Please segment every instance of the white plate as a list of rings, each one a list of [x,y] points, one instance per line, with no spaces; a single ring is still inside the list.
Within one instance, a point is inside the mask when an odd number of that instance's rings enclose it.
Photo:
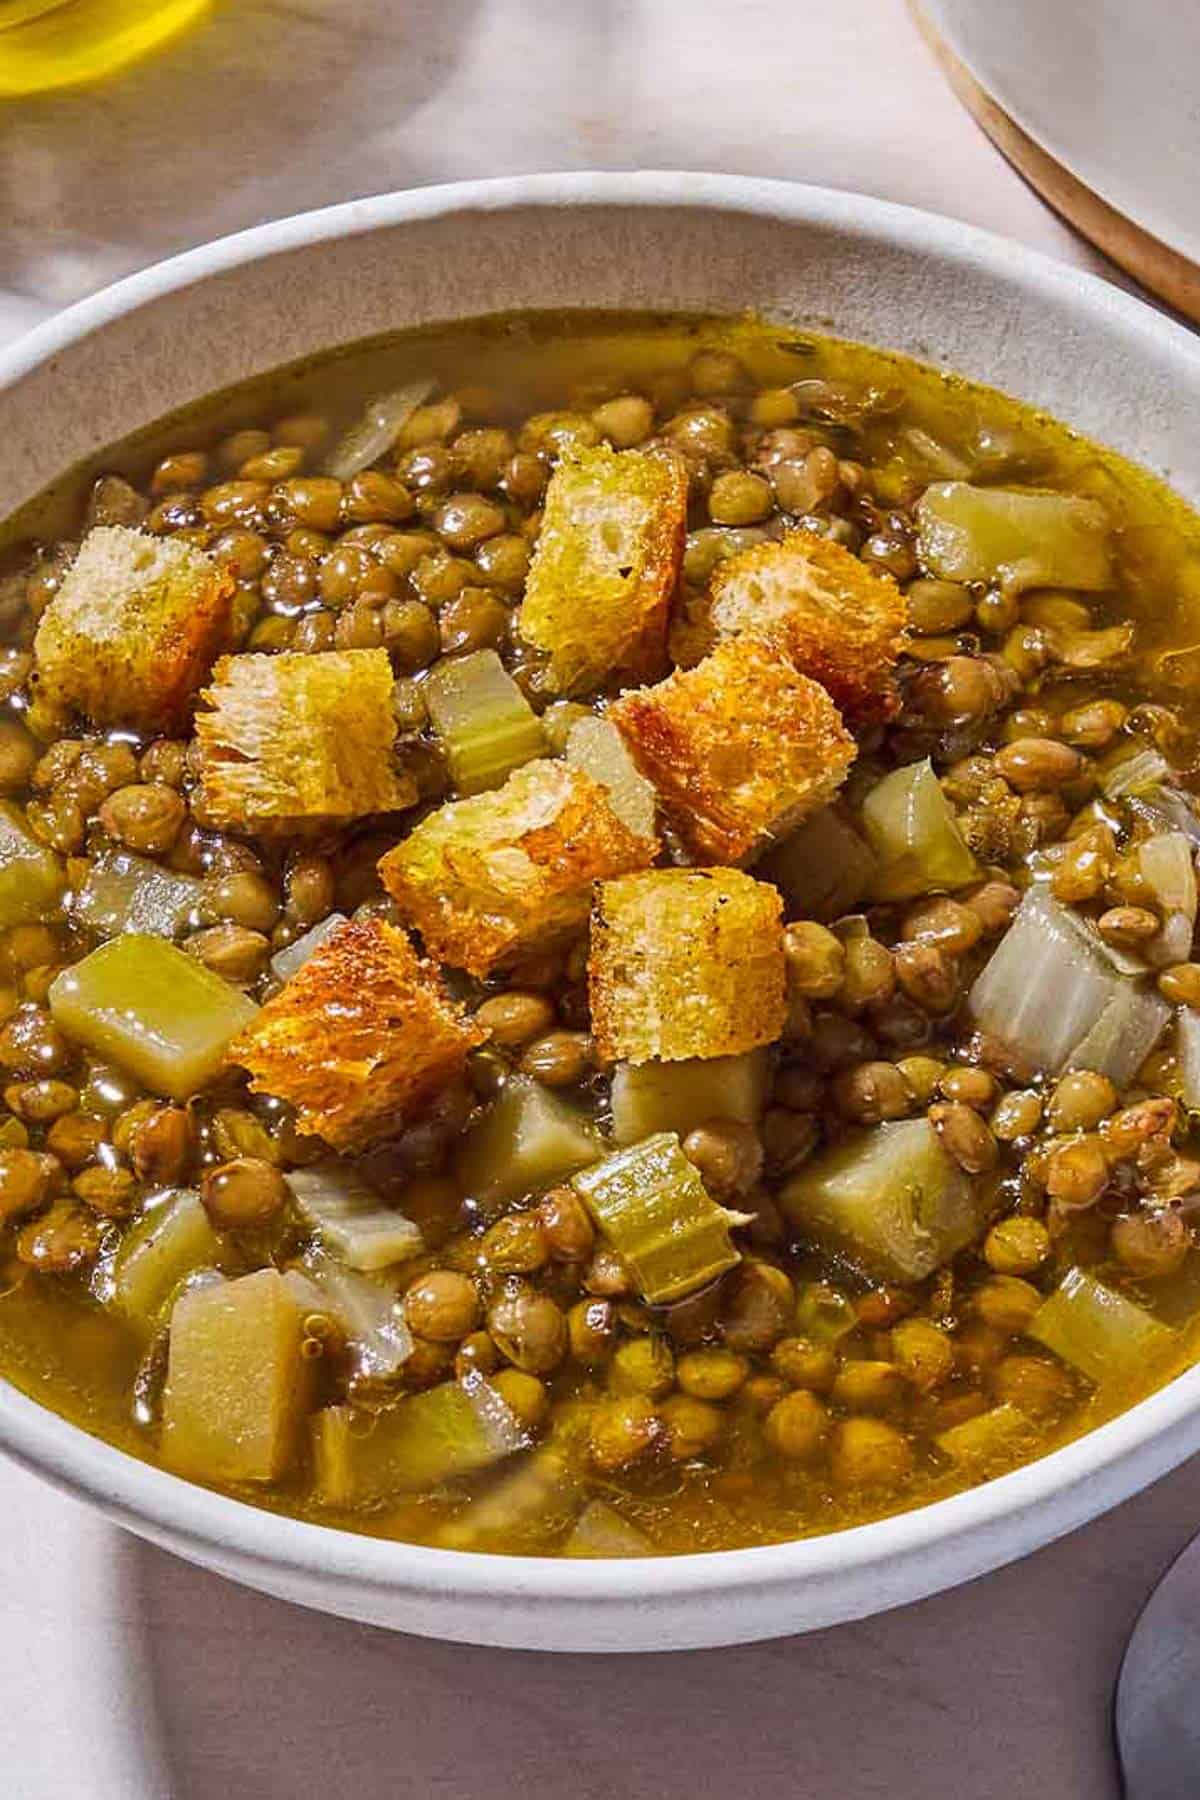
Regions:
[[[795,325],[823,328],[939,361],[1036,403],[1172,479],[1185,497],[1200,502],[1200,340],[1112,286],[955,221],[826,189],[723,176],[647,173],[539,176],[405,192],[298,216],[193,251],[84,301],[1,354],[0,516],[75,460],[192,398],[282,361],[388,329],[497,309],[571,305],[759,311]],[[825,1626],[901,1604],[1000,1566],[1098,1515],[1200,1449],[1200,1367],[1085,1438],[1001,1479],[925,1508],[841,1533],[757,1549],[602,1563],[462,1554],[358,1536],[261,1511],[134,1461],[0,1384],[0,1446],[150,1541],[264,1591],[335,1613],[421,1634],[520,1647],[590,1650],[671,1649],[745,1641]]]
[[[950,78],[987,130],[1046,196],[1102,247],[1173,303],[1200,317],[1200,210],[1195,189],[1200,166],[1200,5],[1187,0],[956,0],[916,0],[915,10],[953,60]],[[1049,158],[1049,169],[1029,147]],[[1138,232],[1153,241],[1139,247]]]

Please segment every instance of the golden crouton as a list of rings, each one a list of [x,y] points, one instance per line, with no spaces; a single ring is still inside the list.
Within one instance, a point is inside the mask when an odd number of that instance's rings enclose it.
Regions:
[[[537,760],[513,772],[501,789],[442,805],[379,862],[380,876],[409,923],[420,931],[429,952],[440,960],[481,977],[529,946],[550,946],[586,925],[593,881],[649,866],[658,851],[657,839],[637,835],[615,814],[606,789],[577,768],[559,761]]]
[[[760,545],[718,564],[712,576],[710,621],[719,638],[744,632],[781,636],[797,669],[824,685],[852,726],[894,717],[899,704],[894,675],[906,621],[906,603],[893,579],[873,572],[841,544],[806,531],[793,531],[781,541]]]
[[[223,658],[216,668],[213,685],[201,696],[213,710],[197,714],[195,731],[203,752],[202,785],[204,804],[213,824],[245,829],[289,829],[308,821],[342,821],[410,806],[418,796],[414,780],[396,770],[392,756],[396,727],[392,706],[393,677],[387,653],[380,648],[301,654],[246,654]]]
[[[40,621],[34,644],[39,685],[50,698],[100,724],[168,734],[186,729],[197,689],[208,674],[214,659],[227,644],[234,583],[233,575],[195,545],[173,539],[159,539],[128,527],[112,525],[91,529]]]
[[[743,862],[824,805],[841,785],[857,750],[825,688],[793,669],[780,644],[746,635],[724,641],[694,669],[677,672],[658,686],[627,692],[609,707],[606,716],[621,731],[640,770],[654,785],[674,829],[697,861]]]
[[[688,481],[682,462],[634,450],[619,452],[602,445],[564,454],[546,491],[543,519],[520,608],[519,629],[525,642],[549,654],[552,675],[561,693],[586,694],[615,679],[637,682],[654,679],[665,670],[668,619],[682,555],[686,521]]]
[[[447,994],[436,966],[419,958],[406,932],[375,917],[345,923],[327,938],[230,1046],[229,1057],[250,1072],[252,1088],[293,1105],[301,1131],[318,1135],[337,1150],[352,1150],[399,1130],[426,1112],[439,1092],[462,1073],[467,1055],[486,1035]]]
[[[780,893],[773,887],[732,869],[692,870],[653,870],[600,884],[593,909],[589,981],[593,1035],[603,1060],[672,1061],[735,1055],[776,1040],[784,1028],[787,1007]]]

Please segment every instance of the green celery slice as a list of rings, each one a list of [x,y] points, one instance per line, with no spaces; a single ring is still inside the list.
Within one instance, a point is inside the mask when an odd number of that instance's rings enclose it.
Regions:
[[[131,1072],[153,1092],[184,1102],[222,1069],[230,1040],[253,1020],[259,1010],[251,1000],[185,952],[159,937],[132,933],[116,937],[55,978],[48,996],[54,1022],[67,1036]]]
[[[468,796],[501,786],[512,770],[547,753],[543,726],[494,650],[483,650],[441,663],[426,679],[424,691],[431,721],[446,750],[452,781],[458,794]]]
[[[185,930],[199,907],[203,886],[197,878],[171,871],[152,861],[124,851],[103,851],[89,866],[87,876],[75,897],[72,909],[75,918],[98,937],[108,938],[125,933],[147,933],[173,939]]]
[[[1078,1267],[1072,1267],[1034,1315],[1026,1333],[1098,1384],[1143,1377],[1155,1364],[1164,1361],[1177,1342],[1177,1333],[1132,1301]]]
[[[99,1266],[94,1285],[97,1297],[147,1335],[158,1325],[160,1311],[181,1281],[198,1269],[219,1265],[223,1249],[197,1193],[189,1189],[174,1190],[152,1202],[122,1238],[114,1256]]]
[[[857,1133],[814,1159],[784,1185],[777,1197],[783,1210],[800,1232],[814,1243],[848,1257],[869,1273],[900,1282],[920,1281],[974,1238],[987,1215],[991,1196],[986,1182],[973,1182],[943,1149],[933,1126],[925,1118],[887,1123]]]
[[[610,1558],[652,1555],[653,1546],[649,1538],[639,1528],[623,1518],[610,1503],[594,1499],[582,1512],[564,1547],[563,1554],[571,1558]]]
[[[190,1289],[177,1300],[171,1315],[167,1376],[163,1397],[162,1450],[168,1464],[197,1479],[262,1482],[277,1480],[295,1460],[301,1423],[309,1403],[312,1365],[303,1354],[303,1311],[279,1271],[267,1268],[234,1280]]]
[[[364,1414],[344,1405],[325,1408],[314,1419],[314,1450],[317,1492],[328,1505],[349,1507],[368,1504],[410,1491],[427,1489],[483,1469],[529,1445],[530,1438],[498,1393],[477,1374],[446,1382],[375,1414]]]
[[[611,1081],[612,1131],[617,1145],[630,1145],[659,1132],[674,1131],[682,1140],[690,1131],[709,1120],[720,1118],[755,1124],[763,1111],[770,1065],[768,1050],[761,1048],[736,1055],[706,1059],[687,1059],[677,1062],[617,1063]]]
[[[455,1177],[465,1194],[486,1209],[551,1186],[596,1160],[602,1153],[602,1139],[592,1122],[564,1100],[531,1079],[514,1076],[462,1138],[455,1160]]]
[[[957,888],[980,878],[980,865],[963,839],[952,810],[938,782],[929,759],[893,771],[876,784],[862,804],[862,823],[879,864],[871,889],[871,897],[879,901],[902,900],[937,891]]]
[[[998,581],[1010,593],[1038,587],[1064,587],[1082,591],[1104,590],[1112,581],[1111,527],[1103,507],[1092,499],[1055,492],[976,487],[960,480],[929,485],[917,505],[918,554],[923,567],[935,576],[958,582]]]
[[[675,1300],[699,1288],[741,1260],[729,1236],[731,1223],[740,1222],[740,1215],[727,1213],[711,1199],[697,1169],[683,1153],[677,1135],[665,1131],[621,1150],[574,1177],[572,1183],[611,1245],[630,1267],[645,1298],[653,1305]]]
[[[829,922],[852,910],[869,894],[875,877],[877,864],[875,853],[835,807],[825,807],[769,852],[755,872],[778,887],[783,895],[788,916]]]
[[[63,865],[55,853],[38,842],[30,832],[19,809],[9,801],[0,800],[0,928],[43,920],[58,910],[65,885]]]

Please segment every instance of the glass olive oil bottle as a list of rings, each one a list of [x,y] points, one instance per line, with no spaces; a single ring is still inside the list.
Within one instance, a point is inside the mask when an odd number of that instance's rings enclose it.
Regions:
[[[0,0],[0,98],[33,94],[107,76],[158,45],[205,13],[211,0]]]

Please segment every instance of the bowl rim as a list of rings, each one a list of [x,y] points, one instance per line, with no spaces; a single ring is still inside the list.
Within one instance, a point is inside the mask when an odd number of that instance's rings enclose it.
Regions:
[[[0,1380],[0,1449],[137,1533],[248,1578],[247,1570],[352,1585],[360,1591],[552,1608],[576,1600],[598,1608],[814,1587],[840,1576],[858,1579],[940,1552],[944,1573],[922,1583],[922,1593],[976,1574],[1050,1541],[1174,1467],[1200,1445],[1200,1371],[1198,1364],[1119,1415],[1058,1450],[975,1488],[853,1527],[766,1545],[638,1559],[570,1560],[443,1549],[375,1537],[278,1513],[169,1474],[62,1418],[8,1383]],[[119,280],[45,321],[0,351],[0,391],[105,324],[201,280],[271,256],[445,215],[535,207],[684,208],[740,213],[813,225],[1009,279],[1018,257],[1023,285],[1142,337],[1152,333],[1200,383],[1200,341],[1180,323],[1100,278],[991,232],[923,210],[850,192],[773,179],[679,171],[574,171],[442,184],[353,200],[271,221],[194,248]],[[969,1556],[967,1539],[982,1547]]]

